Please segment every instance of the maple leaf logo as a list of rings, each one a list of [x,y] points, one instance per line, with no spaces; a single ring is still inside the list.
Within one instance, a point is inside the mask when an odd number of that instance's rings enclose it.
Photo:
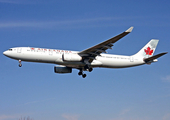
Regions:
[[[152,51],[150,47],[146,48],[148,49],[144,49],[144,50],[147,56],[148,55],[152,55],[153,51],[153,49]]]

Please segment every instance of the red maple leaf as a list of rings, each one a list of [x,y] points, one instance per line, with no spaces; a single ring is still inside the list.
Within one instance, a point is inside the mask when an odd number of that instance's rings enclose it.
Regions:
[[[152,51],[150,47],[146,48],[148,49],[144,49],[144,50],[147,56],[148,55],[152,55],[153,51],[153,49]]]

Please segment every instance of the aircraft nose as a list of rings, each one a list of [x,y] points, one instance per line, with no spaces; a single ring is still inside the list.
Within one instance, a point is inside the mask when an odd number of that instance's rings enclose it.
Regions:
[[[6,56],[7,55],[7,51],[4,51],[3,54],[4,55]]]

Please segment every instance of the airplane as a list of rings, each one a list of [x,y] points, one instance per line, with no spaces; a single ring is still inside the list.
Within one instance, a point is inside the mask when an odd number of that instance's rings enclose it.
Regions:
[[[86,74],[84,74],[84,71],[88,71],[90,72],[95,68],[99,67],[100,68],[124,68],[137,66],[145,64],[150,64],[159,61],[156,59],[166,54],[168,52],[164,52],[153,56],[154,53],[159,40],[155,39],[151,39],[140,51],[133,55],[129,56],[119,55],[107,54],[106,50],[108,49],[112,49],[113,44],[117,42],[117,41],[125,36],[130,33],[133,29],[133,27],[130,27],[130,28],[120,34],[94,46],[89,48],[82,51],[59,50],[57,49],[36,48],[32,47],[17,47],[11,48],[6,51],[3,52],[4,55],[8,57],[19,61],[19,67],[21,67],[22,66],[21,61],[33,62],[46,63],[59,64],[56,66],[54,66],[54,72],[57,73],[72,73],[72,69],[77,69],[79,70],[78,75],[83,77],[84,79],[86,76]]]

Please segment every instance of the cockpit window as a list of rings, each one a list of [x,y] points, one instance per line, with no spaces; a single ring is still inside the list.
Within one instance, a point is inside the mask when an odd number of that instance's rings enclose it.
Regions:
[[[8,49],[8,51],[12,51],[12,49]]]

